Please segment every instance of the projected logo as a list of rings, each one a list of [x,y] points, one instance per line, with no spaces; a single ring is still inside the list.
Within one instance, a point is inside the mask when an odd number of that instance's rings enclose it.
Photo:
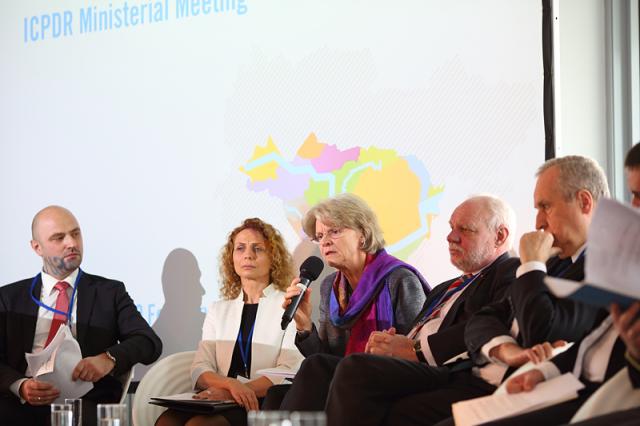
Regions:
[[[426,239],[430,237],[432,219],[438,212],[437,204],[445,187],[432,185],[428,172],[424,165],[413,156],[402,156],[390,149],[353,147],[342,151],[331,145],[319,141],[313,133],[308,136],[291,161],[285,159],[271,137],[264,146],[256,146],[252,157],[240,170],[249,176],[248,188],[253,191],[266,191],[283,201],[288,220],[297,232],[302,236],[301,220],[310,207],[324,199],[340,193],[349,192],[362,197],[376,212],[387,243],[387,251],[404,260]]]

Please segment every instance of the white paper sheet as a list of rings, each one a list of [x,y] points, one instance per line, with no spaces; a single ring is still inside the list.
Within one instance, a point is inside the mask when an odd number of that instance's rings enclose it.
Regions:
[[[508,377],[514,377],[535,368],[537,365],[530,361],[520,367]],[[550,359],[554,357],[567,350],[573,346],[574,342],[569,342],[562,346],[553,349]],[[494,393],[494,395],[506,394],[506,384],[509,380],[504,380],[502,383]]]
[[[585,386],[569,372],[563,375],[541,383],[533,391],[514,394],[496,394],[484,397],[459,402],[452,405],[453,414],[456,426],[472,426],[514,415],[528,412],[576,398],[578,391]]]
[[[93,388],[93,383],[80,380],[72,381],[72,373],[75,367],[82,358],[82,354],[78,342],[74,339],[68,325],[63,325],[59,329],[49,345],[41,351],[37,353],[27,353],[25,356],[27,363],[27,375],[33,377],[37,380],[50,383],[60,390],[60,397],[55,400],[54,403],[63,403],[65,398],[70,398],[74,399],[83,396]]]
[[[297,372],[290,369],[280,368],[264,368],[266,369],[261,369],[256,372],[258,374],[268,376],[272,376],[288,378],[294,378]]]

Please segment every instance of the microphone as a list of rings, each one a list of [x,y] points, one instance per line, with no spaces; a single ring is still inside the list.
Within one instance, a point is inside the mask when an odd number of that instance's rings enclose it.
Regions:
[[[282,316],[281,327],[284,331],[293,318],[296,311],[303,297],[306,290],[312,281],[318,278],[323,269],[324,265],[321,259],[315,256],[310,256],[304,261],[300,267],[300,274],[299,272],[300,281],[297,285],[301,290],[300,294],[294,297]]]

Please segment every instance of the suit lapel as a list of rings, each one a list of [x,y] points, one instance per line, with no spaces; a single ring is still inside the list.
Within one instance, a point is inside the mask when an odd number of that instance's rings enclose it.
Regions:
[[[29,286],[25,287],[23,296],[19,298],[21,304],[24,304],[19,311],[24,311],[26,315],[22,316],[22,327],[24,339],[22,340],[23,344],[23,351],[26,353],[31,353],[33,349],[33,345],[38,314],[39,305],[35,303],[30,294],[31,288],[31,282]],[[39,300],[42,286],[41,276],[39,276],[33,290],[33,296]]]
[[[584,262],[585,256],[580,256],[576,261],[576,262],[571,265],[563,276],[563,278],[576,281],[582,281],[584,278]]]
[[[89,275],[83,272],[77,288],[76,301],[77,305],[76,310],[76,321],[77,339],[81,347],[83,347],[83,345],[85,334],[89,327],[91,314],[96,295],[96,288],[95,284]]]
[[[440,284],[433,289],[428,295],[422,309],[413,322],[414,326],[415,325],[422,320],[430,305],[441,298],[448,288],[457,278],[455,278]]]
[[[475,293],[479,291],[488,291],[490,290],[485,290],[484,281],[488,279],[493,279],[496,267],[510,257],[507,253],[504,253],[496,259],[490,265],[480,272],[480,275],[475,282],[469,284],[470,288],[464,289],[462,293],[456,300],[451,308],[443,320],[441,327],[449,326],[454,323],[458,316],[458,311],[464,304],[467,298],[472,298]],[[488,289],[489,285],[486,286]]]

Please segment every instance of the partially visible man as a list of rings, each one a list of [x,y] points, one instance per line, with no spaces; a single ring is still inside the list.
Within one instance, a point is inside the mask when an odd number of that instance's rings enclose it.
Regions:
[[[331,386],[327,406],[328,422],[333,425],[380,424],[396,399],[410,394],[431,391],[446,383],[458,383],[457,370],[464,365],[465,361],[443,366],[448,360],[466,352],[463,338],[464,328],[472,314],[493,301],[500,300],[513,279],[518,260],[510,257],[507,252],[511,248],[515,227],[515,219],[511,208],[501,200],[489,195],[469,198],[455,209],[450,220],[451,231],[447,237],[451,263],[463,272],[462,276],[442,283],[431,291],[413,329],[408,336],[396,335],[394,330],[372,333],[366,349],[368,353],[351,355],[340,362]],[[464,383],[469,384],[468,397],[485,395],[495,388],[480,378],[464,376]],[[500,375],[504,372],[491,372]]]
[[[517,279],[507,292],[507,298],[478,312],[467,327],[465,338],[470,353],[476,363],[481,365],[487,362],[516,367],[521,349],[547,341],[565,340],[570,341],[580,340],[600,319],[598,309],[567,299],[559,299],[553,296],[543,282],[547,275],[578,281],[584,280],[584,262],[588,229],[599,200],[609,196],[608,184],[604,173],[598,164],[589,158],[578,156],[567,156],[546,161],[538,170],[538,177],[534,193],[534,203],[537,210],[536,221],[537,231],[525,233],[520,240],[520,254],[521,264],[516,273]]]
[[[52,384],[26,376],[25,352],[39,352],[47,346],[62,324],[69,323],[73,334],[80,346],[83,358],[74,369],[71,379],[93,382],[95,387],[83,397],[83,417],[85,424],[95,424],[95,403],[118,402],[122,392],[122,385],[116,377],[128,371],[138,362],[149,364],[159,357],[162,347],[161,341],[138,312],[123,283],[86,273],[80,269],[83,252],[82,234],[76,218],[67,209],[57,206],[49,206],[36,213],[32,223],[32,248],[43,260],[42,272],[35,276],[0,288],[0,409],[3,425],[49,424],[49,405],[60,396],[60,391]]]
[[[512,378],[507,383],[507,388],[512,394],[534,389],[537,384],[566,372],[573,372],[586,385],[576,399],[523,415],[501,420],[491,424],[502,425],[517,425],[538,424],[542,421],[550,425],[568,422],[578,409],[601,384],[626,366],[631,384],[635,388],[640,388],[640,303],[636,302],[623,313],[615,303],[611,309],[611,315],[601,312],[602,321],[583,339],[566,352],[528,372]],[[631,200],[634,207],[640,208],[640,144],[636,144],[627,154],[625,164],[628,185],[632,196]],[[640,413],[640,407],[634,409],[618,412],[581,422],[580,425],[639,424],[637,417]],[[632,419],[636,422],[625,423]]]
[[[629,189],[631,193],[631,204],[636,208],[640,207],[640,142],[631,148],[627,154],[624,165]]]

